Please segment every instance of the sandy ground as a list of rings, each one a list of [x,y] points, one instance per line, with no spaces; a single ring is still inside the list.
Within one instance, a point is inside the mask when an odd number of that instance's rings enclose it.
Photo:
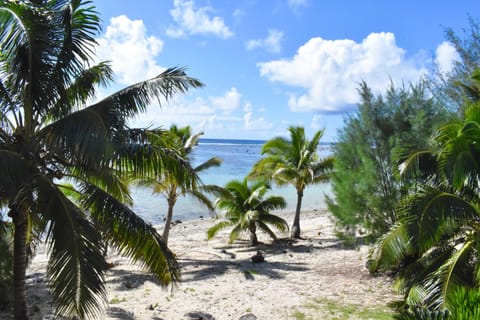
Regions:
[[[126,259],[112,254],[108,260],[116,265],[107,273],[108,305],[104,319],[154,319],[158,320],[195,319],[243,319],[296,319],[295,315],[301,312],[313,319],[328,319],[327,315],[314,308],[307,306],[323,301],[343,304],[364,309],[381,307],[398,298],[393,292],[390,278],[370,276],[365,266],[369,248],[345,249],[335,237],[330,216],[326,211],[303,212],[301,223],[303,240],[291,241],[287,239],[288,234],[279,234],[280,239],[274,243],[260,233],[258,239],[264,243],[255,248],[248,246],[247,237],[231,245],[227,244],[228,231],[222,232],[214,240],[206,241],[206,231],[213,223],[212,219],[195,220],[174,225],[170,233],[170,247],[176,253],[182,269],[182,281],[174,287],[162,288],[153,278]],[[52,319],[43,277],[47,259],[41,247],[28,271],[29,277],[29,297],[33,319]],[[265,257],[265,263],[252,263],[251,258],[259,249]],[[292,215],[286,213],[285,217],[290,224]],[[1,314],[0,319],[9,318]]]

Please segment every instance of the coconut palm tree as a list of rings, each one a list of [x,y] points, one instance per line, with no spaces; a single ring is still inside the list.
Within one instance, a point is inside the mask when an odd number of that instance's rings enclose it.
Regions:
[[[441,128],[436,136],[431,150],[417,152],[411,155],[401,167],[404,175],[414,176],[418,177],[418,182],[402,201],[400,214],[401,218],[397,225],[377,243],[373,252],[370,267],[371,271],[384,270],[396,270],[399,274],[399,282],[408,304],[427,306],[432,309],[446,309],[459,288],[477,288],[480,284],[479,278],[480,262],[480,102],[474,98],[472,104],[467,107],[461,118],[452,121]]]
[[[256,163],[253,168],[249,176],[272,180],[279,186],[291,185],[296,189],[297,195],[297,199],[295,215],[291,230],[291,238],[300,238],[300,216],[303,196],[305,188],[311,184],[317,184],[327,182],[329,178],[328,174],[333,166],[333,158],[331,157],[320,159],[318,153],[318,146],[324,131],[317,131],[311,140],[306,139],[304,127],[299,126],[291,126],[287,129],[290,133],[290,140],[280,137],[273,138],[265,143],[262,147],[261,154],[265,156]]]
[[[153,99],[164,101],[177,94],[202,85],[199,81],[187,76],[182,68],[169,69],[149,80],[134,84],[90,105],[98,86],[108,84],[112,79],[112,71],[107,63],[90,64],[96,43],[94,38],[100,31],[99,17],[89,1],[75,0],[27,0],[23,1],[2,1],[0,5],[0,205],[7,210],[13,224],[14,234],[13,282],[14,286],[14,319],[29,319],[25,279],[27,263],[27,249],[36,233],[48,243],[49,253],[47,277],[58,314],[88,318],[100,314],[106,297],[104,281],[105,262],[102,253],[105,240],[131,259],[140,262],[164,284],[179,279],[178,267],[173,255],[155,229],[135,214],[130,208],[132,202],[125,180],[127,174],[139,176],[157,176],[160,170],[171,170],[180,177],[190,174],[188,165],[178,169],[181,158],[167,149],[148,145],[146,130],[129,128],[126,124],[128,119],[144,111]]]
[[[275,240],[276,236],[268,225],[271,225],[280,231],[284,231],[288,230],[288,225],[285,220],[280,217],[270,213],[271,210],[282,209],[286,207],[286,203],[283,197],[277,196],[271,196],[264,198],[270,187],[262,181],[256,181],[249,185],[247,177],[243,181],[235,180],[228,182],[219,196],[216,201],[217,208],[225,210],[225,220],[221,221],[210,228],[207,232],[208,239],[212,238],[222,229],[233,226],[229,238],[229,244],[238,238],[241,232],[248,231],[250,238],[250,242],[252,246],[258,245],[258,241],[256,233],[257,229],[263,231]]]
[[[209,187],[202,184],[201,180],[198,174],[210,168],[220,166],[222,161],[217,157],[213,157],[190,169],[192,175],[189,179],[188,185],[178,179],[178,175],[174,175],[169,171],[161,171],[158,177],[140,180],[138,184],[152,188],[154,194],[160,194],[166,199],[168,207],[163,233],[163,239],[167,244],[175,204],[180,197],[189,195],[213,212],[214,206],[208,197]],[[192,152],[198,144],[200,137],[203,133],[192,134],[189,126],[179,128],[173,124],[168,131],[163,136],[153,135],[152,140],[153,145],[165,146],[174,150],[185,160],[181,165],[187,165],[192,166],[194,160]]]

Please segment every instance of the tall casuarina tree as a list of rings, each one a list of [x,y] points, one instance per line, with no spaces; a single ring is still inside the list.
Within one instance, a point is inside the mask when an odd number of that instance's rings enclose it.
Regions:
[[[317,131],[311,140],[307,139],[304,128],[300,126],[291,126],[287,129],[290,133],[290,139],[279,137],[274,138],[266,142],[263,146],[261,152],[265,156],[255,164],[250,175],[254,177],[261,177],[265,179],[273,180],[277,185],[282,186],[290,184],[296,189],[297,195],[297,201],[295,215],[291,230],[291,238],[300,238],[300,216],[303,196],[305,188],[309,185],[323,183],[329,180],[328,174],[333,166],[333,158],[329,157],[324,158],[320,158],[318,152],[318,146],[324,131]]]
[[[177,165],[181,159],[175,152],[145,144],[146,132],[142,129],[131,129],[126,124],[128,119],[144,111],[153,100],[164,101],[178,94],[203,85],[198,80],[188,77],[182,68],[169,69],[152,79],[131,85],[91,105],[97,86],[108,84],[112,79],[112,71],[107,63],[91,64],[96,43],[94,38],[100,31],[99,17],[89,1],[75,0],[27,0],[23,1],[2,1],[0,5],[0,205],[7,210],[14,227],[14,319],[28,319],[25,278],[27,262],[27,249],[34,234],[41,234],[48,244],[49,256],[47,275],[57,314],[87,318],[100,313],[105,299],[104,273],[105,263],[102,251],[106,241],[128,257],[144,264],[164,285],[179,278],[177,263],[161,237],[154,228],[136,215],[129,207],[132,201],[124,180],[126,174],[145,177],[158,175],[158,170],[169,170],[180,178],[188,174],[189,167]]]
[[[410,188],[400,203],[400,219],[375,245],[369,264],[371,272],[382,270],[393,270],[399,281],[399,287],[405,296],[405,301],[411,306],[425,306],[431,309],[449,309],[455,301],[457,290],[466,289],[478,292],[480,263],[480,196],[480,95],[471,93],[480,89],[480,80],[477,70],[474,74],[472,86],[468,85],[466,101],[467,105],[463,108],[464,112],[441,127],[433,137],[431,148],[412,153],[401,166],[402,175],[416,179],[417,184]]]

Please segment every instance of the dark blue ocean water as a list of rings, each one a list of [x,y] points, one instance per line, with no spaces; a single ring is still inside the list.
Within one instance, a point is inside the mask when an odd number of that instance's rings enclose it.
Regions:
[[[257,140],[201,139],[193,154],[195,165],[203,162],[215,156],[223,160],[221,167],[211,168],[201,174],[202,181],[206,184],[216,184],[222,186],[232,179],[243,179],[250,171],[254,163],[261,158],[261,147],[265,141]],[[167,210],[166,201],[161,195],[152,195],[151,190],[145,188],[137,187],[132,190],[135,212],[151,223],[156,224],[162,223]],[[174,219],[188,220],[211,215],[207,209],[191,198],[187,197],[178,200],[174,210]],[[329,183],[324,185],[310,186],[305,190],[302,208],[308,210],[325,208],[325,194],[330,194],[331,190]],[[275,188],[269,193],[283,196],[287,200],[288,206],[285,210],[294,211],[296,203],[296,193],[294,187],[284,187],[282,188]],[[328,142],[319,147],[321,156],[328,155],[330,150]]]

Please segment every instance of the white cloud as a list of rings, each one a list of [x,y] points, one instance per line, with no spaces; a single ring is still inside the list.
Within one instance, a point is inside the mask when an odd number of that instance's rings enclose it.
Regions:
[[[177,25],[169,27],[167,30],[167,35],[174,37],[183,37],[187,35],[203,34],[201,35],[211,34],[225,39],[233,36],[233,33],[225,23],[223,18],[217,16],[211,17],[212,8],[208,7],[204,7],[196,8],[193,1],[179,0],[174,0],[174,9],[171,10],[170,13]]]
[[[436,50],[436,62],[439,68],[442,73],[447,73],[451,71],[454,65],[454,62],[459,60],[459,56],[457,51],[455,49],[450,43],[445,41],[438,46]]]
[[[287,3],[289,7],[294,8],[302,7],[307,5],[307,0],[287,0]]]
[[[313,115],[310,125],[311,128],[315,130],[320,130],[325,128],[326,127],[325,118],[318,114],[314,114],[316,115]]]
[[[233,87],[227,92],[226,92],[224,96],[216,97],[210,97],[209,99],[211,102],[212,107],[217,110],[222,110],[224,114],[226,114],[230,113],[239,107],[240,103],[241,97],[242,96],[235,87]]]
[[[148,36],[145,26],[142,20],[131,20],[125,15],[111,18],[105,33],[101,38],[97,39],[99,46],[97,52],[98,59],[103,60],[109,60],[115,75],[119,83],[129,85],[152,77],[161,73],[164,69],[156,63],[155,58],[161,53],[163,46],[162,40],[153,36]]]
[[[279,53],[281,50],[281,43],[283,39],[283,32],[276,29],[269,29],[267,38],[261,39],[253,39],[246,42],[245,46],[247,50],[252,50],[258,48],[263,48],[268,51],[274,53]]]
[[[233,112],[240,107],[241,99],[241,95],[236,88],[232,88],[220,96],[211,96],[207,98],[198,97],[193,99],[186,96],[178,96],[161,108],[157,105],[152,106],[147,113],[139,115],[132,123],[135,127],[154,125],[170,126],[170,124],[174,123],[181,126],[189,125],[198,130],[203,130],[207,128],[217,128],[227,122],[238,122],[242,121],[241,116],[232,115]]]
[[[415,82],[426,72],[425,66],[427,61],[418,61],[406,58],[404,50],[396,45],[394,33],[371,33],[360,43],[350,40],[326,40],[319,37],[311,39],[299,48],[295,56],[289,60],[276,60],[258,64],[261,75],[274,82],[279,82],[288,86],[300,88],[304,93],[290,93],[289,105],[292,110],[299,111],[342,112],[359,101],[357,90],[359,82],[364,80],[374,91],[382,91],[387,88],[391,80],[396,84]]]
[[[253,108],[250,102],[247,102],[244,107],[244,109],[245,113],[243,117],[245,130],[246,129],[251,130],[267,130],[273,128],[273,124],[269,122],[268,122],[262,117],[256,117],[256,119],[253,115]]]
[[[287,0],[287,4],[288,6],[292,11],[295,15],[299,15],[301,13],[302,9],[306,7],[308,5],[308,1],[306,0]]]
[[[263,117],[255,113],[262,113],[261,109],[255,109],[249,101],[242,102],[242,94],[235,88],[231,88],[222,95],[218,96],[212,96],[205,98],[200,97],[194,98],[188,96],[179,96],[169,103],[161,108],[157,105],[151,107],[147,113],[139,115],[129,124],[133,127],[156,127],[161,126],[166,128],[173,124],[180,126],[190,126],[194,132],[205,132],[205,135],[211,137],[220,137],[231,136],[236,137],[265,138],[271,136],[274,125]]]

